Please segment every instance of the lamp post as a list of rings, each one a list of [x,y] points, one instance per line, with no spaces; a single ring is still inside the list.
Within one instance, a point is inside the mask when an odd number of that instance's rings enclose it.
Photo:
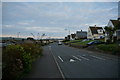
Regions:
[[[19,38],[19,36],[20,32],[17,33],[17,38]]]
[[[67,31],[68,30],[68,35],[70,35],[70,41],[71,39],[71,34],[70,29],[65,29]]]

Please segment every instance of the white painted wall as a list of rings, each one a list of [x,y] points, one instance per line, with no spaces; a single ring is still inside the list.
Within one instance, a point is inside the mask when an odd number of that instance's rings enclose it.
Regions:
[[[114,27],[114,26],[111,21],[109,21],[107,26],[110,27],[110,26],[113,27]]]
[[[88,30],[87,35],[87,39],[93,39],[93,36],[91,31],[89,27]]]

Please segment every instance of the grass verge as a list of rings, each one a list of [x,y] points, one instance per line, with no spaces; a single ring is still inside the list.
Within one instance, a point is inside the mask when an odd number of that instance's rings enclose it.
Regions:
[[[88,43],[94,40],[90,40],[88,41],[81,42],[71,43],[72,44],[77,45],[86,46],[87,44]]]
[[[97,48],[106,52],[111,52],[113,54],[120,54],[120,50],[118,46],[118,44],[114,44],[116,43],[112,44],[104,44],[96,45]]]

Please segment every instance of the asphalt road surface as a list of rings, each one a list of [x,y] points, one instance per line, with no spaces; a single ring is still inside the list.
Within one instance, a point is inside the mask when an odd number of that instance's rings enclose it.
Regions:
[[[26,78],[64,78],[62,79],[69,78],[119,78],[120,74],[119,64],[119,60],[117,56],[116,56],[94,52],[81,49],[77,49],[77,48],[70,47],[63,45],[58,45],[57,43],[53,43],[51,44],[43,47],[44,50],[43,53],[44,56],[39,59],[33,64],[33,68],[30,74],[27,75]]]

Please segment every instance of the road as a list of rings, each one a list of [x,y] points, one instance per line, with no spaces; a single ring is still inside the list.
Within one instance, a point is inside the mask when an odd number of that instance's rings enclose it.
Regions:
[[[119,61],[117,56],[116,56],[105,54],[100,53],[96,52],[88,51],[83,49],[79,49],[71,47],[70,47],[63,45],[58,45],[57,43],[53,43],[44,47],[44,53],[43,51],[44,56],[37,60],[34,64],[34,66],[31,72],[27,77],[28,78],[118,78],[120,73],[119,66]]]

